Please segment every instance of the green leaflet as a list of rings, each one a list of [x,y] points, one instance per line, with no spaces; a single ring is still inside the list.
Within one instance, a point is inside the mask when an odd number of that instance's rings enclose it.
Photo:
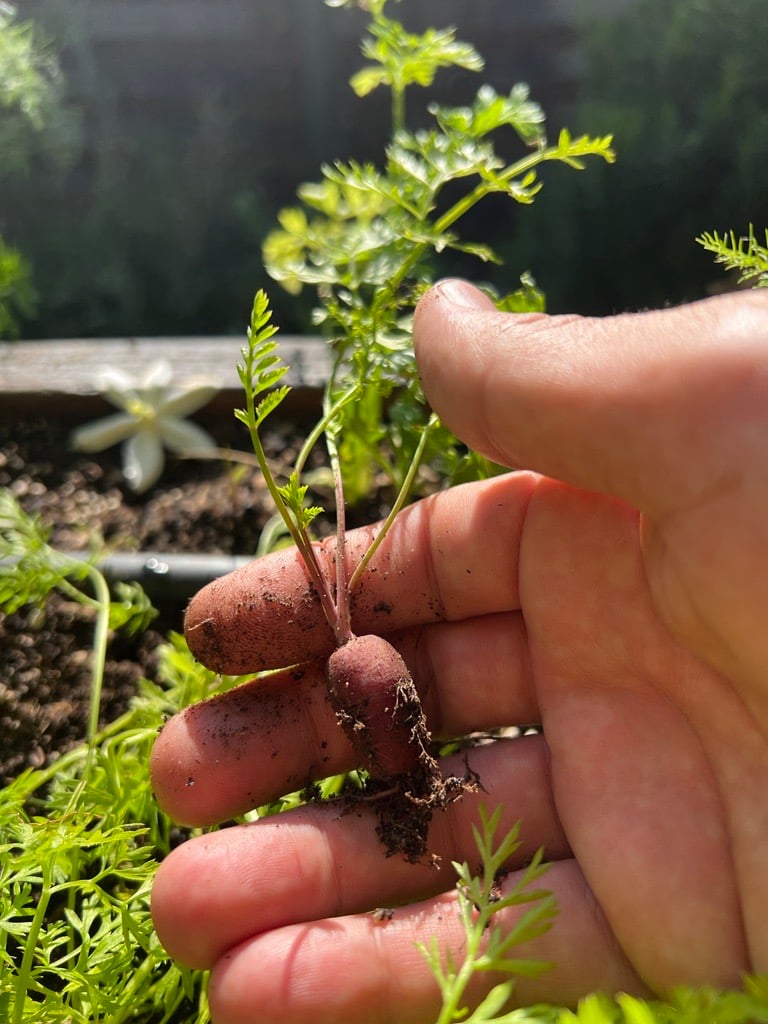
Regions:
[[[737,271],[739,275],[738,280],[740,284],[747,284],[754,287],[768,287],[768,229],[765,230],[765,246],[759,243],[755,234],[754,226],[750,224],[747,235],[738,236],[732,229],[728,235],[715,232],[705,232],[695,240],[715,256],[715,261],[723,265],[727,271]]]

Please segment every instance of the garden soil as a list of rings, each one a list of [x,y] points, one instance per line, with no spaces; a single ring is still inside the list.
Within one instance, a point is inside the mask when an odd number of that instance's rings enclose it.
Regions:
[[[161,481],[145,495],[133,495],[122,479],[119,447],[92,456],[73,452],[68,443],[71,425],[61,420],[40,418],[0,425],[0,487],[9,488],[27,512],[39,516],[51,531],[51,544],[64,550],[144,551],[162,553],[212,553],[249,555],[256,550],[261,530],[274,511],[258,470],[225,459],[212,461],[168,459]],[[90,684],[90,647],[93,635],[93,614],[74,601],[54,593],[43,609],[26,606],[14,614],[0,615],[0,785],[4,785],[27,766],[41,767],[85,738]],[[181,630],[185,602],[159,605],[159,615],[148,630],[135,638],[116,632],[110,643],[101,712],[102,724],[113,720],[126,709],[142,676],[154,677],[157,650],[169,630]],[[279,467],[290,464],[296,453],[295,438],[305,436],[301,425],[279,424],[264,436],[269,455]],[[221,446],[242,446],[241,428],[234,423],[214,432]]]

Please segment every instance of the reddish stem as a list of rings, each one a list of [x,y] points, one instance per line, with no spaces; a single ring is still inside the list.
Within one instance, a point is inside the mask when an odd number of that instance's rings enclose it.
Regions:
[[[334,449],[331,458],[335,492],[336,512],[336,547],[335,558],[336,580],[336,638],[337,646],[341,647],[354,637],[351,626],[350,598],[346,565],[346,522],[342,475],[337,454]]]

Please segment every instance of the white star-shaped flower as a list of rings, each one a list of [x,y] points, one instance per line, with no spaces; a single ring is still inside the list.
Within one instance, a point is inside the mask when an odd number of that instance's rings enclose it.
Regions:
[[[156,360],[138,380],[125,371],[115,368],[106,368],[96,381],[97,389],[114,405],[123,411],[99,419],[74,430],[71,436],[72,447],[84,452],[98,452],[122,442],[123,473],[129,487],[138,493],[146,491],[158,480],[164,465],[164,447],[175,453],[214,453],[217,449],[216,443],[204,429],[184,418],[209,402],[219,389],[214,385],[191,381],[179,386],[171,386],[172,369],[167,360]]]

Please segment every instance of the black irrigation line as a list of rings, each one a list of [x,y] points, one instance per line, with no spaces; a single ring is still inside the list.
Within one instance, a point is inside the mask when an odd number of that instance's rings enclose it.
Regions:
[[[128,583],[135,582],[139,583],[152,601],[163,605],[184,603],[206,584],[251,562],[255,556],[243,555],[141,552],[118,552],[106,556],[94,563],[110,585],[120,582]],[[92,557],[86,553],[66,552],[66,557],[86,561]],[[0,561],[0,569],[13,566],[15,559],[3,557]]]
[[[152,601],[162,604],[185,602],[206,584],[253,561],[254,556],[195,553],[115,552],[97,562],[97,567],[110,585],[119,582],[138,582]]]

